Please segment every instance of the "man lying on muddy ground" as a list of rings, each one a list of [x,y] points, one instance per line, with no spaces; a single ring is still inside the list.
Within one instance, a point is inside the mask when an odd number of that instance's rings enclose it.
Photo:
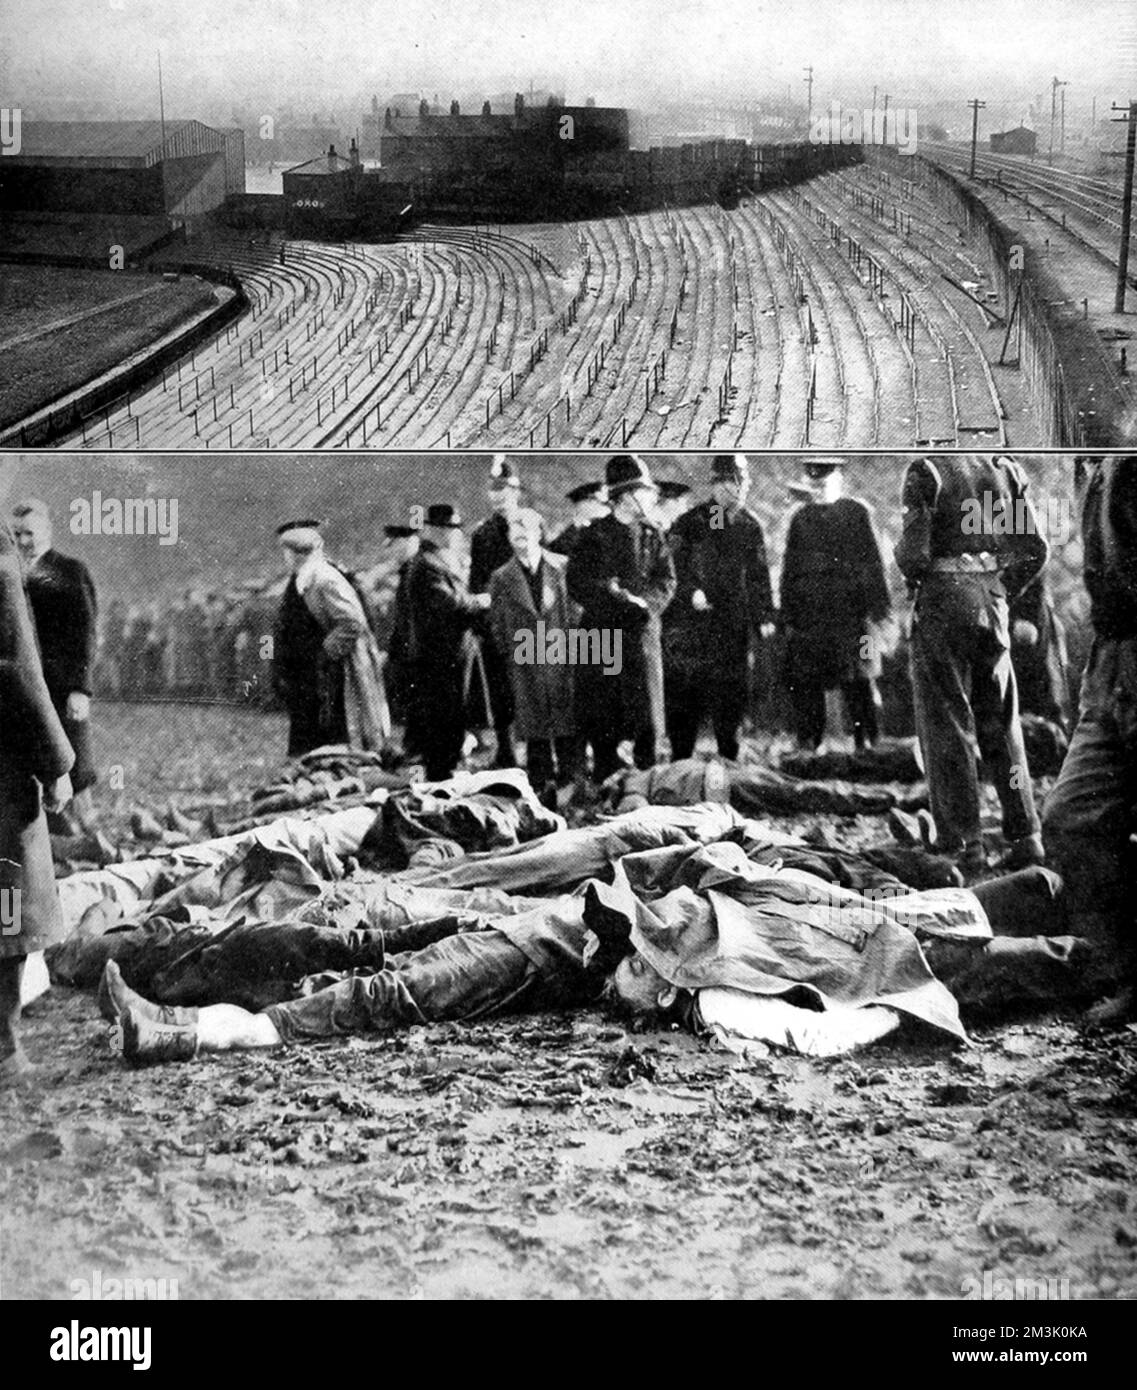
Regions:
[[[117,1046],[133,1065],[189,1059],[202,1053],[261,1048],[433,1022],[476,1020],[509,1014],[588,1005],[606,994],[636,1012],[679,1013],[692,1025],[744,996],[832,1011],[848,1023],[856,1010],[873,1011],[866,1021],[804,1050],[833,1051],[870,1040],[905,1018],[962,1042],[967,1040],[947,980],[1003,1003],[1077,997],[1084,962],[1081,944],[1073,938],[1003,935],[1061,927],[1060,880],[1039,868],[970,890],[945,889],[877,897],[846,890],[808,872],[753,863],[737,843],[723,841],[705,845],[671,845],[628,856],[616,866],[612,884],[592,880],[575,894],[544,901],[514,915],[478,919],[455,916],[409,927],[389,944],[420,948],[389,953],[381,932],[339,933],[338,975],[316,974],[297,981],[294,998],[254,1013],[227,1002],[194,1009],[150,1002],[127,986],[115,962],[107,962],[99,1005],[116,1026]],[[311,964],[325,968],[326,944],[313,934]],[[795,1035],[789,1029],[777,1039],[792,1047]],[[756,1035],[770,1036],[764,1019]]]

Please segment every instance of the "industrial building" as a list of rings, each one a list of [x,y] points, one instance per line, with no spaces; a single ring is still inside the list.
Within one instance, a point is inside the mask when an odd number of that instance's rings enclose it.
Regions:
[[[111,122],[24,122],[20,152],[0,160],[0,203],[6,211],[70,217],[78,215],[166,218],[171,226],[192,229],[198,220],[222,205],[227,197],[245,191],[244,134],[236,129],[217,130],[195,120]]]
[[[1009,130],[990,134],[990,148],[992,152],[1015,155],[1035,156],[1037,147],[1037,132],[1027,127],[1020,125]]]

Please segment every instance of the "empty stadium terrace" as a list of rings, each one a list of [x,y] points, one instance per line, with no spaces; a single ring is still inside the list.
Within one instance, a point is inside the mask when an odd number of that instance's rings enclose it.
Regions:
[[[1082,405],[1059,357],[1039,350],[1037,322],[1012,335],[1010,294],[986,239],[930,178],[908,177],[917,164],[895,156],[854,163],[738,199],[541,224],[461,225],[421,222],[387,243],[323,242],[205,228],[182,248],[182,261],[235,276],[248,299],[246,311],[138,386],[86,414],[74,401],[40,413],[8,438],[100,449],[317,447],[722,448],[1020,447],[1098,442],[1129,409],[1128,385],[1103,348],[1088,389],[1106,404],[1097,420]],[[1102,197],[1085,188],[1076,227],[1071,204],[1069,234],[1093,243],[1097,216],[1104,257],[1111,213]],[[166,248],[162,267],[178,264]]]

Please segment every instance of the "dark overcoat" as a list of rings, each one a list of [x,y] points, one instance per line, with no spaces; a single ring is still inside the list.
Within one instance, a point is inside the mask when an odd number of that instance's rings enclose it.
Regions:
[[[563,649],[567,658],[567,634],[575,625],[575,607],[568,595],[566,572],[569,560],[563,556],[546,551],[541,560],[539,606],[534,600],[531,584],[519,560],[514,558],[495,571],[490,581],[490,621],[495,643],[506,661],[513,687],[516,733],[523,739],[558,738],[575,733],[574,679],[576,669],[565,660],[547,660],[555,652],[555,632],[565,634],[566,644]]]
[[[787,666],[791,684],[797,680],[830,688],[857,678],[877,678],[880,674],[880,657],[875,644],[865,641],[870,624],[882,622],[891,612],[891,599],[882,553],[869,508],[856,498],[843,498],[831,503],[808,503],[794,512],[787,537],[781,582],[781,622],[787,638]]]
[[[27,574],[26,587],[40,649],[42,668],[50,697],[76,755],[71,777],[76,794],[95,784],[96,777],[89,720],[76,721],[66,717],[67,695],[76,692],[92,696],[93,672],[97,646],[97,601],[95,587],[87,567],[81,562],[51,549],[38,558]]]
[[[622,668],[617,676],[608,676],[598,664],[579,668],[576,685],[582,728],[595,731],[604,730],[617,739],[630,738],[651,728],[659,738],[664,728],[661,616],[675,594],[676,576],[668,542],[659,528],[643,520],[628,525],[610,514],[584,528],[569,559],[567,575],[569,596],[581,607],[580,627],[620,633]]]

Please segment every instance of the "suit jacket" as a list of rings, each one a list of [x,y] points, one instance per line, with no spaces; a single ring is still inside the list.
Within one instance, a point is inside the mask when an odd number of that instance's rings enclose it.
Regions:
[[[44,678],[55,702],[60,705],[71,692],[92,693],[92,676],[97,643],[97,601],[95,588],[88,569],[79,561],[51,549],[39,558],[27,576],[26,586],[40,648]]]
[[[574,668],[565,662],[541,660],[548,655],[547,637],[551,629],[567,633],[575,624],[575,607],[569,599],[566,574],[568,558],[546,551],[542,553],[540,603],[535,603],[529,578],[516,556],[494,572],[490,582],[490,622],[497,648],[505,660],[513,687],[516,731],[523,739],[563,737],[575,732]],[[534,647],[534,660],[523,660],[525,639]],[[544,630],[537,627],[543,620]]]
[[[0,936],[0,957],[22,956],[44,948],[63,933],[50,842],[42,806],[41,786],[70,771],[75,757],[51,700],[44,678],[12,532],[5,521],[0,520],[0,708],[4,712],[0,724],[0,886],[4,907],[4,929]],[[18,914],[9,910],[18,904]]]

